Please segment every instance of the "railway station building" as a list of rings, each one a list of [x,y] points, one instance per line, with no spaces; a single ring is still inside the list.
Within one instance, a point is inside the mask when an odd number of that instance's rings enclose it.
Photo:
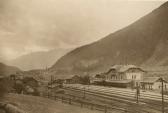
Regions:
[[[141,68],[134,65],[116,65],[112,66],[106,74],[106,81],[115,84],[113,83],[120,85],[125,84],[125,87],[134,87],[138,84],[140,84],[140,81],[143,80],[144,76],[144,75],[146,72],[142,69]]]
[[[116,87],[121,87],[125,88],[130,87],[136,87],[136,85],[140,85],[140,81],[142,81],[146,72],[147,71],[145,71],[139,67],[138,67],[134,65],[113,65],[108,71],[104,73],[105,79],[105,81],[104,79],[106,85]]]

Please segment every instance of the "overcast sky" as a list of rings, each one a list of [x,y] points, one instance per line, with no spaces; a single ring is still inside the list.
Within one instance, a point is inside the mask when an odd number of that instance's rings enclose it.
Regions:
[[[0,0],[0,58],[9,59],[15,58],[21,55],[37,51],[44,51],[56,48],[64,48],[75,47],[90,43],[99,39],[109,34],[130,24],[153,10],[161,5],[164,1],[155,1],[151,2],[143,1],[129,1],[99,0]]]

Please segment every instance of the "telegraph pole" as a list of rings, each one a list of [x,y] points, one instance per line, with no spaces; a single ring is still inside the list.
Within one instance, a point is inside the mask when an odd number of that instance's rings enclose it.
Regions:
[[[86,90],[84,86],[84,88],[84,97],[83,97],[85,100]]]
[[[163,78],[161,78],[162,86],[162,92],[161,90],[162,94],[162,113],[166,113],[164,111],[164,86],[163,82],[164,82]]]
[[[139,100],[140,90],[137,82],[136,84],[136,95],[137,105],[139,102]]]

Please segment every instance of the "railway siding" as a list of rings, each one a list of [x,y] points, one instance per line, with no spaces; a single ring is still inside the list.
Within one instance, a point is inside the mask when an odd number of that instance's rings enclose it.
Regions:
[[[116,88],[111,88],[99,86],[95,86],[91,85],[90,86],[77,84],[65,84],[64,87],[65,88],[68,90],[76,91],[77,92],[84,93],[84,92],[89,95],[92,95],[97,96],[103,98],[110,99],[117,102],[117,101],[128,104],[133,105],[137,104],[136,103],[136,99],[135,96],[136,92],[134,89],[132,92],[132,90]],[[144,111],[148,112],[150,108],[150,110],[162,111],[161,110],[161,95],[147,92],[142,92],[140,96],[140,98],[139,103],[141,107],[143,107]],[[168,100],[168,98],[166,95],[165,98],[166,103],[167,103]],[[167,106],[164,107],[168,107],[167,104],[164,104]],[[149,108],[148,110],[145,108]],[[154,113],[153,111],[152,113]]]

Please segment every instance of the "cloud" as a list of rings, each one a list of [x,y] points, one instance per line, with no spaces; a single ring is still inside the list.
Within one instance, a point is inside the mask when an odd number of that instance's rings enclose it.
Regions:
[[[63,48],[74,47],[85,44],[90,43],[99,39],[107,35],[108,34],[124,27],[151,11],[155,8],[159,6],[162,2],[118,2],[110,0],[98,0],[94,1],[90,0],[0,0],[0,49],[0,55],[7,58],[14,58],[20,55],[36,51],[47,50],[55,48]]]

